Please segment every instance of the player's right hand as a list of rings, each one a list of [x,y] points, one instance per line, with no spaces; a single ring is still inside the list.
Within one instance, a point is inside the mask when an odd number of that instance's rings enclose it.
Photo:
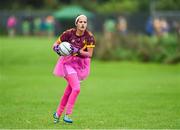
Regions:
[[[60,57],[61,55],[59,51],[59,46],[60,45],[56,44],[53,46],[53,49]]]

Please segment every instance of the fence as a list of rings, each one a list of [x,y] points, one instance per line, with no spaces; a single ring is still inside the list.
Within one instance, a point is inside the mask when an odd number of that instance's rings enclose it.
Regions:
[[[100,34],[103,30],[103,26],[106,19],[111,18],[115,20],[116,23],[119,16],[121,16],[126,17],[128,28],[128,32],[137,33],[145,33],[146,30],[145,29],[147,21],[150,15],[146,13],[136,13],[134,14],[115,14],[107,15],[95,14],[95,17],[91,19],[90,20],[90,28],[95,32],[100,32]],[[0,11],[0,34],[6,34],[7,32],[6,27],[6,23],[9,16],[13,14],[14,15],[16,16],[18,20],[16,28],[17,32],[17,34],[22,34],[22,22],[25,17],[29,17],[32,28],[31,29],[33,28],[33,24],[32,22],[34,18],[38,17],[43,18],[49,15],[51,15],[54,13],[51,11],[23,11],[25,10],[21,11]],[[156,12],[154,17],[159,17],[167,19],[167,20],[172,28],[174,27],[175,22],[178,23],[179,23],[180,19],[180,12],[174,12],[168,11],[170,12]],[[68,28],[74,27],[73,20],[69,21],[56,20],[55,34],[59,34],[60,33],[64,30]]]

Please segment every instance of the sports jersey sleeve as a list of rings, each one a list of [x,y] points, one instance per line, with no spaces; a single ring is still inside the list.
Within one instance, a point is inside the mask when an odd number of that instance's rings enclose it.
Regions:
[[[66,30],[68,31],[63,32],[56,41],[56,43],[60,44],[60,43],[64,41],[68,41],[68,40],[71,35],[71,31],[70,30]]]
[[[87,40],[87,48],[94,48],[95,46],[95,40],[93,35],[91,34],[90,34]]]

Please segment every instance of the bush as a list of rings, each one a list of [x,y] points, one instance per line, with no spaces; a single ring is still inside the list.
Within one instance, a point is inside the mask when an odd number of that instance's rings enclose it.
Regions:
[[[104,60],[126,60],[148,62],[170,63],[176,63],[180,62],[180,43],[175,35],[172,34],[160,37],[154,36],[148,37],[150,36],[142,35],[137,35],[131,34],[123,36],[120,36],[116,34],[113,34],[111,38],[106,38],[99,34],[96,35],[97,42],[97,46],[95,50],[95,54],[96,58]]]

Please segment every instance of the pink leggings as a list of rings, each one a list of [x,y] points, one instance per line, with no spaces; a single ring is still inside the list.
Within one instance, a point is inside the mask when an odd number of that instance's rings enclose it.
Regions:
[[[60,117],[61,116],[66,106],[66,113],[64,113],[68,115],[73,113],[72,112],[72,111],[78,95],[80,92],[80,82],[76,73],[72,73],[74,74],[70,74],[65,77],[66,81],[67,79],[68,84],[64,92],[64,94],[61,99],[60,103],[57,109],[57,113]]]

